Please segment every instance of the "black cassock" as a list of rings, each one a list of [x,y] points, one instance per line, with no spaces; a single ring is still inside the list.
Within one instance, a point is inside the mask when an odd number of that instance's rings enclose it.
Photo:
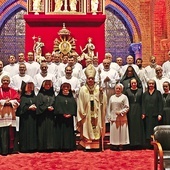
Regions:
[[[163,99],[160,91],[156,90],[151,94],[147,91],[143,94],[142,101],[142,113],[146,115],[145,120],[144,118],[145,123],[145,127],[146,139],[150,139],[153,132],[154,127],[162,123],[161,121],[158,121],[158,115],[162,115],[163,111]]]
[[[143,92],[142,89],[132,90],[129,87],[126,92],[125,94],[127,95],[129,101],[129,105],[130,107],[129,111],[127,115],[128,121],[129,130],[130,144],[132,146],[136,146],[143,145],[144,143],[144,126],[142,118],[142,96]]]
[[[36,120],[37,114],[36,116],[36,111],[30,110],[29,108],[32,104],[36,104],[36,96],[34,95],[25,95],[21,97],[20,101],[20,105],[18,109],[17,114],[20,118],[19,125],[19,141],[20,151],[22,152],[26,152],[33,151],[37,149],[37,118]]]
[[[163,97],[164,101],[163,99],[164,104],[163,111],[163,124],[168,125],[170,125],[170,94],[165,95],[167,94],[163,94]]]
[[[56,149],[61,150],[74,150],[76,147],[76,142],[74,130],[73,116],[76,116],[77,114],[77,105],[75,100],[74,97],[70,96],[58,95],[55,99],[55,103],[54,108],[55,106],[56,124],[56,130],[55,139]],[[68,118],[64,117],[64,114],[69,114],[72,116]]]
[[[38,150],[43,151],[47,150],[51,150],[55,149],[54,144],[54,137],[55,131],[54,122],[55,122],[54,109],[53,111],[49,111],[48,108],[49,106],[53,106],[54,104],[55,97],[53,92],[46,90],[43,91],[38,93],[37,98],[37,122],[38,140]]]

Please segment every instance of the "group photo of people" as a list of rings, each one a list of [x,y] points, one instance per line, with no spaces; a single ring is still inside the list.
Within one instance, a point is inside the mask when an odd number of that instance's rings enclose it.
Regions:
[[[170,144],[170,95],[170,0],[134,0],[114,0],[0,0],[0,169],[5,170],[104,170],[164,170],[170,168],[170,158],[169,154]]]
[[[73,151],[79,148],[86,150],[105,150],[104,142],[106,132],[109,131],[109,145],[111,150],[121,150],[152,149],[151,143],[151,137],[154,127],[158,125],[170,125],[170,117],[169,113],[170,107],[170,75],[170,59],[162,64],[162,66],[158,65],[154,56],[150,56],[150,65],[143,67],[141,58],[134,59],[131,55],[127,56],[125,65],[123,65],[122,57],[113,56],[109,52],[105,54],[103,61],[100,64],[97,56],[86,58],[84,66],[78,62],[76,54],[64,55],[58,52],[46,53],[41,63],[36,62],[34,57],[34,52],[29,51],[26,55],[20,52],[17,56],[12,55],[8,56],[8,65],[3,65],[3,61],[0,61],[0,144],[0,155],[6,155],[14,153],[51,152],[66,152]],[[170,56],[170,51],[167,55]],[[77,138],[78,134],[79,140]]]

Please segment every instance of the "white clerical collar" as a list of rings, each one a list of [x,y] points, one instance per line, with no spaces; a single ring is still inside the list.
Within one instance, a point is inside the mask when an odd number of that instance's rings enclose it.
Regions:
[[[105,71],[109,71],[110,69],[111,68],[107,69],[104,68],[103,70]]]
[[[18,62],[18,64],[25,64],[27,62],[24,61],[22,62]]]
[[[156,68],[157,64],[155,62],[154,64],[150,64],[151,69],[152,68]]]
[[[47,73],[40,73],[42,77],[46,77],[47,75]]]
[[[60,65],[60,62],[55,62],[56,65]]]
[[[19,74],[20,77],[24,77],[26,75],[24,74]]]
[[[73,76],[68,76],[70,77],[66,76],[66,79],[71,79],[72,77]]]

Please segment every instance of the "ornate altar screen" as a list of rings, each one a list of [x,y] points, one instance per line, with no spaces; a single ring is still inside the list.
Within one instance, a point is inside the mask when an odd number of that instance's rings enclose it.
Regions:
[[[52,52],[54,49],[54,42],[59,36],[59,32],[63,27],[63,23],[70,32],[70,34],[73,38],[75,42],[75,47],[74,49],[80,56],[81,52],[81,47],[84,47],[87,43],[89,37],[91,37],[94,45],[95,45],[95,55],[98,55],[100,63],[104,57],[105,49],[105,27],[104,23],[106,18],[104,8],[104,0],[28,0],[28,13],[24,17],[26,24],[26,38],[25,36],[26,42],[26,52],[33,51],[34,38],[40,37],[44,44],[43,51],[43,56],[47,52]]]

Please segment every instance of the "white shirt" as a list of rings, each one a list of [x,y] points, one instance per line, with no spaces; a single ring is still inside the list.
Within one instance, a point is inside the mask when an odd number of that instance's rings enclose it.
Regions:
[[[76,65],[72,66],[72,76],[77,77],[79,79],[81,79],[83,75],[83,72],[80,66]],[[65,76],[65,69],[64,67],[61,71],[61,77],[64,76]]]
[[[147,79],[147,81],[154,78],[156,75],[155,68],[157,67],[152,67],[149,65],[145,67],[145,72]]]
[[[147,78],[145,73],[145,71],[146,73],[145,68],[141,68],[140,70],[139,68],[138,74],[137,74],[142,83],[143,92],[145,92],[147,88]]]
[[[107,88],[105,87],[107,86],[111,88],[115,88],[114,87],[117,81],[118,82],[120,79],[119,75],[117,71],[113,69],[108,69],[110,70],[101,70],[100,76],[101,78],[101,84],[103,88]],[[106,83],[104,83],[104,81],[106,77],[109,77],[110,81]],[[97,75],[97,79],[99,82],[99,75]]]
[[[34,84],[34,81],[32,77],[26,74],[24,76],[20,76],[19,74],[16,75],[11,78],[10,88],[11,87],[16,90],[17,90],[17,91],[21,89],[22,80],[23,81],[27,83],[28,82],[33,82]]]
[[[56,91],[59,92],[60,90],[61,85],[66,82],[67,84],[68,82],[71,86],[71,90],[74,90],[76,94],[78,94],[80,87],[80,80],[77,78],[73,76],[69,79],[68,79],[64,76],[60,78],[59,78],[57,82],[56,83]]]
[[[42,73],[39,73],[34,76],[35,94],[37,95],[41,87],[44,80],[51,80],[53,84],[53,88],[54,87],[56,83],[56,79],[55,75],[48,73],[47,74],[47,75],[43,77],[41,74]],[[55,92],[55,87],[54,90]]]
[[[163,94],[164,92],[163,88],[163,84],[166,80],[167,81],[170,83],[170,79],[166,78],[168,77],[162,76],[163,77],[159,79],[155,76],[153,79],[155,80],[157,89],[158,90]]]
[[[110,69],[115,69],[113,70],[119,71],[120,67],[117,63],[113,62],[111,62],[110,67]],[[103,63],[100,63],[98,67],[99,68],[102,70],[104,69]]]
[[[57,76],[57,68],[56,64],[55,64],[51,62],[49,62],[48,64],[47,62],[48,69],[48,73],[53,74],[56,76]]]
[[[164,62],[162,66],[163,71],[163,75],[166,76],[167,76],[167,75],[170,71],[170,61],[169,60],[165,62]]]
[[[54,63],[56,66],[57,73],[56,78],[58,78],[62,77],[65,71],[65,69],[66,65],[62,63]]]
[[[3,70],[9,73],[9,76],[12,77],[17,74],[19,73],[19,69],[18,64],[9,64],[5,66],[4,66]]]
[[[26,74],[31,75],[29,76],[33,77],[40,72],[40,64],[34,61],[30,62],[26,62],[25,64],[26,64],[27,71],[26,69]]]
[[[132,66],[134,69],[136,73],[137,74],[138,74],[139,68],[136,64],[127,64],[123,66],[122,67],[122,71],[123,75],[124,75],[128,67],[128,66]]]

